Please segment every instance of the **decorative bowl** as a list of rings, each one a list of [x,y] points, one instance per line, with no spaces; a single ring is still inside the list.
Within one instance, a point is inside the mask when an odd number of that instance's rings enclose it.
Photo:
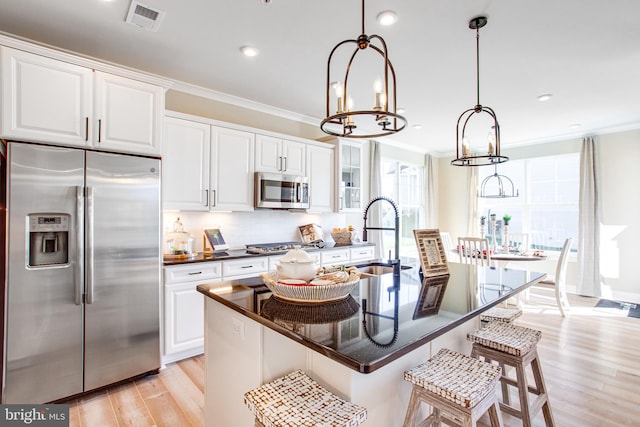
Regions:
[[[348,297],[353,289],[360,281],[360,274],[351,274],[345,282],[322,285],[310,285],[306,286],[290,285],[278,282],[279,276],[277,272],[271,272],[260,275],[266,285],[273,293],[274,297],[289,301],[313,303],[319,302],[336,301]]]
[[[279,279],[298,279],[308,281],[315,277],[316,273],[316,266],[315,261],[305,262],[283,262],[281,259],[276,268]]]

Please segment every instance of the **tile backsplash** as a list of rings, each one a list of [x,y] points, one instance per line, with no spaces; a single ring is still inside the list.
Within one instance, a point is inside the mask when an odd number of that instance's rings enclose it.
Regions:
[[[210,212],[164,211],[163,216],[163,234],[173,231],[173,224],[179,216],[185,231],[193,235],[195,239],[195,251],[203,251],[203,229],[219,228],[231,249],[242,248],[247,244],[272,242],[301,241],[298,226],[313,223],[320,225],[325,233],[325,240],[331,240],[330,234],[332,227],[346,227],[346,219],[344,214],[334,213],[313,214],[302,212],[270,210],[258,210],[251,212]]]

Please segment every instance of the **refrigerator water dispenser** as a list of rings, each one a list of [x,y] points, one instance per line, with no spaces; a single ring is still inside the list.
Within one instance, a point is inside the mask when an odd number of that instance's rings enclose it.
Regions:
[[[29,243],[28,254],[28,267],[40,267],[65,265],[69,263],[69,244],[68,246],[70,216],[67,214],[28,214],[28,239]]]

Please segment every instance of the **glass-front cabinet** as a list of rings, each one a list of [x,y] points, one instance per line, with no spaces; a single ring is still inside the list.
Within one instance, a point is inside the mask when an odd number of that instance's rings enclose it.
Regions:
[[[362,211],[362,205],[362,144],[358,142],[339,140],[339,171],[340,175],[339,188],[339,210],[343,212],[347,211]]]

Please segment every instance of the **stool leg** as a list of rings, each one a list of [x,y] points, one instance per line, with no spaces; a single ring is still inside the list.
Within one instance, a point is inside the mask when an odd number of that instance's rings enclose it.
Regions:
[[[512,404],[511,403],[510,396],[509,384],[504,381],[501,380],[502,398],[503,402],[508,405]],[[504,363],[500,362],[499,365],[501,367],[502,371],[502,377],[507,377],[506,371],[506,367],[507,367]]]
[[[536,353],[534,358],[531,363],[533,374],[537,389],[539,394],[544,394],[544,403],[542,407],[543,414],[545,421],[546,427],[555,427],[555,422],[551,410],[547,391],[539,361]]]
[[[403,427],[413,427],[415,422],[415,418],[419,407],[420,401],[417,390],[414,384],[412,391],[405,418],[403,425]]]
[[[491,427],[503,427],[503,422],[499,404],[496,400],[492,406],[488,409],[491,425]]]
[[[531,417],[529,405],[528,392],[528,385],[526,375],[525,368],[522,362],[518,362],[515,367],[518,385],[518,391],[520,403],[520,409],[522,416],[523,427],[531,427]]]

